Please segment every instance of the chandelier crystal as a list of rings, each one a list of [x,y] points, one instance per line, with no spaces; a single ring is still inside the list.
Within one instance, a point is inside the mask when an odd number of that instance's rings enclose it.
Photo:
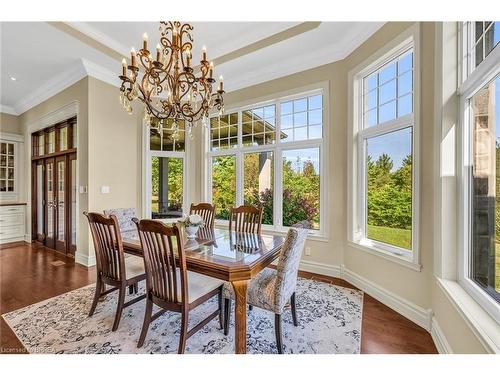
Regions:
[[[205,125],[210,111],[215,108],[221,115],[224,109],[223,94],[223,77],[219,76],[218,89],[214,92],[212,86],[217,81],[213,78],[214,64],[208,61],[206,47],[203,48],[199,67],[192,67],[192,48],[193,38],[191,34],[193,27],[189,24],[176,21],[161,21],[159,29],[160,33],[160,42],[156,47],[156,53],[154,57],[148,48],[148,34],[143,34],[143,47],[137,52],[132,48],[130,62],[127,66],[126,58],[122,59],[122,73],[119,77],[122,82],[120,89],[120,101],[127,112],[132,113],[131,102],[137,99],[144,103],[145,115],[144,121],[148,125],[152,115],[159,120],[173,119],[172,129],[175,135],[178,128],[177,121],[185,121],[187,133],[191,136],[191,128],[201,122]]]

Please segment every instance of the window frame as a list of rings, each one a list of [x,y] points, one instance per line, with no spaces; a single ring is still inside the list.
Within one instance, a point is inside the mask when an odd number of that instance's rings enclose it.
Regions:
[[[320,226],[318,230],[310,230],[310,237],[320,240],[327,240],[329,224],[327,219],[328,199],[327,182],[328,174],[328,150],[330,119],[329,114],[329,85],[327,81],[263,97],[244,103],[239,103],[225,109],[225,114],[238,112],[238,147],[212,151],[210,147],[210,127],[203,128],[204,138],[204,151],[205,159],[204,166],[206,173],[204,193],[207,202],[212,202],[212,157],[230,155],[236,155],[236,206],[243,205],[244,169],[244,153],[273,152],[274,166],[274,179],[273,184],[274,188],[273,205],[273,224],[262,224],[263,231],[270,233],[285,233],[289,227],[282,226],[282,166],[283,160],[282,155],[283,151],[308,148],[319,148],[320,165],[319,169],[320,177]],[[321,94],[323,99],[322,110],[322,127],[323,137],[317,139],[285,142],[281,142],[279,135],[281,131],[281,111],[280,104],[287,101],[312,96]],[[264,107],[275,104],[276,140],[274,144],[251,146],[242,146],[242,112],[254,108]],[[228,220],[215,219],[216,225],[227,226]],[[218,116],[214,113],[210,118]]]
[[[500,48],[498,44],[472,72],[463,69],[464,75],[458,89],[460,106],[459,113],[460,128],[458,146],[458,177],[460,194],[459,215],[459,246],[458,269],[458,283],[473,299],[500,324],[500,303],[473,280],[470,274],[470,257],[472,249],[472,214],[471,209],[472,175],[471,171],[472,163],[472,113],[470,104],[472,97],[500,74]],[[470,27],[467,27],[467,23],[463,23],[460,32],[461,47],[468,51],[471,42],[470,35]],[[462,62],[465,54],[462,54]]]
[[[353,247],[381,257],[417,271],[421,271],[419,238],[420,231],[420,94],[420,24],[415,24],[355,68],[349,72],[349,92],[350,108],[349,113],[351,125],[348,134],[348,140],[349,154],[352,155],[348,172],[348,242]],[[379,136],[388,134],[411,127],[412,130],[412,249],[408,250],[385,243],[367,238],[366,231],[367,221],[366,140]],[[388,121],[364,128],[364,120],[363,79],[413,49],[413,104],[412,113]]]
[[[143,172],[144,170],[142,188],[143,194],[142,205],[143,217],[150,219],[152,218],[151,206],[152,186],[151,178],[152,178],[152,157],[181,158],[183,161],[183,191],[182,214],[188,214],[190,208],[187,206],[190,201],[187,177],[187,171],[189,167],[189,157],[186,156],[190,146],[190,140],[189,136],[185,135],[185,151],[166,151],[150,150],[150,124],[143,121],[142,125],[144,130],[143,135]],[[172,219],[160,219],[163,221],[169,222],[179,220],[176,218]]]

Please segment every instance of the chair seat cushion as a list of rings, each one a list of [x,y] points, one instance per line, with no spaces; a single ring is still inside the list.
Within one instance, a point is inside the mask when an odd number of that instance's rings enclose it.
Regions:
[[[188,271],[187,273],[188,285],[188,295],[189,303],[193,302],[199,298],[209,293],[223,284],[222,280],[217,279],[197,273]],[[179,300],[181,300],[180,283],[180,273],[178,273],[179,296]]]
[[[141,257],[135,256],[134,256],[125,257],[125,259],[126,279],[130,279],[143,274],[145,273],[144,265],[144,261]]]
[[[248,304],[268,310],[277,313],[281,313],[284,306],[278,306],[276,302],[276,297],[275,288],[277,277],[277,273],[275,269],[266,268],[260,272],[249,282],[247,290],[247,300]],[[223,297],[234,299],[234,291],[231,283],[225,281],[223,291]]]

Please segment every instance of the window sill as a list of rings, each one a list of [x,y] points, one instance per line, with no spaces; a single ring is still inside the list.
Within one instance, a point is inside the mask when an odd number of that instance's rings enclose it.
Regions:
[[[420,272],[422,268],[422,265],[413,261],[413,259],[405,254],[397,254],[387,250],[380,248],[373,244],[369,245],[364,243],[361,241],[357,242],[353,241],[349,241],[348,244],[355,248],[390,261],[411,269],[415,271]]]
[[[456,282],[451,280],[436,278],[438,285],[466,322],[484,347],[490,353],[500,353],[500,326],[474,299],[467,293],[465,289]]]
[[[317,232],[319,233],[310,232],[308,235],[307,239],[310,241],[326,242],[330,242],[328,236],[322,233]],[[267,235],[275,235],[286,236],[288,230],[283,230],[267,229],[263,227],[262,230],[262,234]],[[224,222],[217,222],[216,220],[215,225],[216,228],[227,229],[228,225],[228,221]]]

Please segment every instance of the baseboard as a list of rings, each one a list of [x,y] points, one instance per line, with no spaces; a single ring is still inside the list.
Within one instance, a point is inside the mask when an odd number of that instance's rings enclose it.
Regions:
[[[302,260],[301,259],[299,267],[300,270],[327,276],[339,278],[341,277],[341,270],[340,266],[334,265],[330,265],[312,261]]]
[[[346,281],[352,284],[387,306],[391,308],[415,323],[428,331],[431,331],[432,310],[427,310],[417,305],[412,302],[397,295],[346,268],[342,265],[341,272],[341,277]]]
[[[433,316],[431,323],[431,329],[430,333],[433,340],[439,353],[442,354],[453,354],[453,351],[447,340],[436,319]]]
[[[86,267],[91,267],[95,265],[96,263],[96,261],[95,256],[90,256],[86,254],[83,254],[77,251],[75,254],[75,262],[82,265]]]

